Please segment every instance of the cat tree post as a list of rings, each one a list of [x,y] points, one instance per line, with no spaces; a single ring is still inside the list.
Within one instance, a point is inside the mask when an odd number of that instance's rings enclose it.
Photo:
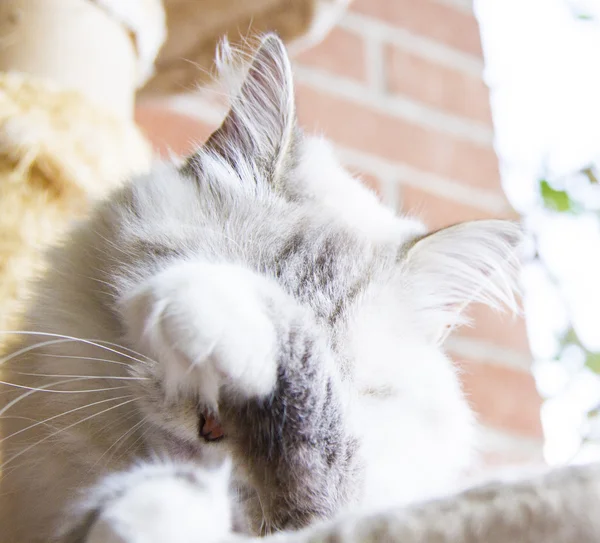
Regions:
[[[30,280],[45,269],[43,248],[59,241],[73,221],[84,216],[92,201],[103,196],[132,174],[145,171],[150,165],[150,148],[133,121],[135,89],[145,81],[164,36],[164,17],[161,0],[0,0],[0,332],[0,349],[8,339],[6,332],[17,327],[28,296]]]
[[[2,42],[0,49],[0,71],[25,73],[51,81],[59,87],[78,91],[96,103],[122,116],[132,117],[134,96],[138,80],[138,57],[136,40],[130,28],[122,24],[107,7],[111,2],[93,2],[86,0],[3,0],[0,4],[0,35]]]

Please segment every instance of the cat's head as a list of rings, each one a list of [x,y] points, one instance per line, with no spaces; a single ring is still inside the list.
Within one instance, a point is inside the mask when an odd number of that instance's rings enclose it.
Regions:
[[[472,423],[456,377],[439,349],[449,330],[461,323],[462,310],[472,301],[514,307],[515,251],[520,239],[520,228],[509,222],[489,220],[465,223],[431,233],[417,220],[395,215],[341,166],[327,142],[305,135],[297,125],[292,73],[284,45],[274,36],[266,36],[260,43],[222,125],[178,171],[169,165],[127,187],[102,209],[95,224],[99,284],[116,285],[117,297],[125,295],[143,281],[178,261],[201,260],[216,263],[236,264],[273,280],[312,315],[362,413],[373,427],[371,454],[386,454],[390,464],[402,462],[402,453],[410,450],[410,458],[426,458],[419,451],[421,435],[406,436],[401,421],[423,416],[424,423],[413,424],[432,443],[464,442],[454,456],[464,455],[471,438],[458,435]],[[192,408],[168,408],[156,399],[162,389],[148,384],[146,405],[157,423],[186,441],[197,439],[197,415]],[[448,470],[465,465],[462,456]],[[388,420],[390,427],[377,426],[379,420]]]

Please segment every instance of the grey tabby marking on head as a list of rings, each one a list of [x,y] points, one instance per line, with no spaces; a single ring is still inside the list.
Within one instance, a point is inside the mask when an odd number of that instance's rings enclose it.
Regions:
[[[208,541],[233,518],[239,529],[258,534],[301,527],[353,510],[374,510],[439,495],[452,488],[470,461],[474,445],[474,421],[452,365],[440,347],[448,329],[461,323],[461,310],[472,301],[512,306],[519,227],[501,220],[465,223],[428,235],[419,220],[397,216],[344,170],[325,141],[305,135],[296,124],[291,66],[280,39],[269,35],[262,40],[223,124],[180,170],[167,163],[115,193],[51,255],[52,268],[39,284],[17,354],[3,364],[2,417],[3,476],[0,485],[0,522],[5,542],[64,542],[85,531],[85,541]],[[200,472],[223,491],[203,509],[201,489],[177,474]],[[209,443],[199,433],[199,420],[218,418],[225,438]],[[231,457],[231,470],[217,467]]]

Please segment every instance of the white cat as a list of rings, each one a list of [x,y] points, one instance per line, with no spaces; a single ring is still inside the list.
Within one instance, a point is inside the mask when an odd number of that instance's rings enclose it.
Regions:
[[[512,305],[519,227],[504,221],[475,221],[428,234],[418,221],[396,216],[339,165],[326,142],[305,136],[296,125],[292,76],[285,49],[277,37],[267,36],[261,43],[224,123],[181,169],[166,164],[115,194],[51,256],[51,270],[39,284],[20,343],[3,363],[0,411],[3,459],[0,497],[2,543],[66,542],[195,542],[216,540],[233,525],[237,532],[260,534],[303,527],[348,512],[400,505],[449,492],[470,462],[474,444],[474,420],[452,365],[439,346],[450,328],[460,323],[460,312],[470,301]]]

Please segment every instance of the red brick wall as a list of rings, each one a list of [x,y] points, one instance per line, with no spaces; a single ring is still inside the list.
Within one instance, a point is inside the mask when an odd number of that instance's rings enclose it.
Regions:
[[[299,56],[295,63],[299,120],[304,127],[322,132],[337,144],[342,159],[391,206],[419,214],[433,229],[465,220],[494,217],[514,218],[501,189],[497,160],[492,146],[493,132],[487,89],[482,80],[483,63],[477,22],[466,0],[355,0],[349,11],[323,43]],[[465,389],[485,428],[484,453],[491,464],[539,458],[541,435],[539,416],[540,400],[529,372],[530,356],[523,321],[500,317],[481,307],[472,310],[476,327],[459,331],[447,344],[461,370]],[[138,118],[159,148],[183,152],[205,138],[221,114],[200,98],[173,101],[170,106],[195,117],[196,121],[181,116],[178,120],[153,104],[140,107]]]

